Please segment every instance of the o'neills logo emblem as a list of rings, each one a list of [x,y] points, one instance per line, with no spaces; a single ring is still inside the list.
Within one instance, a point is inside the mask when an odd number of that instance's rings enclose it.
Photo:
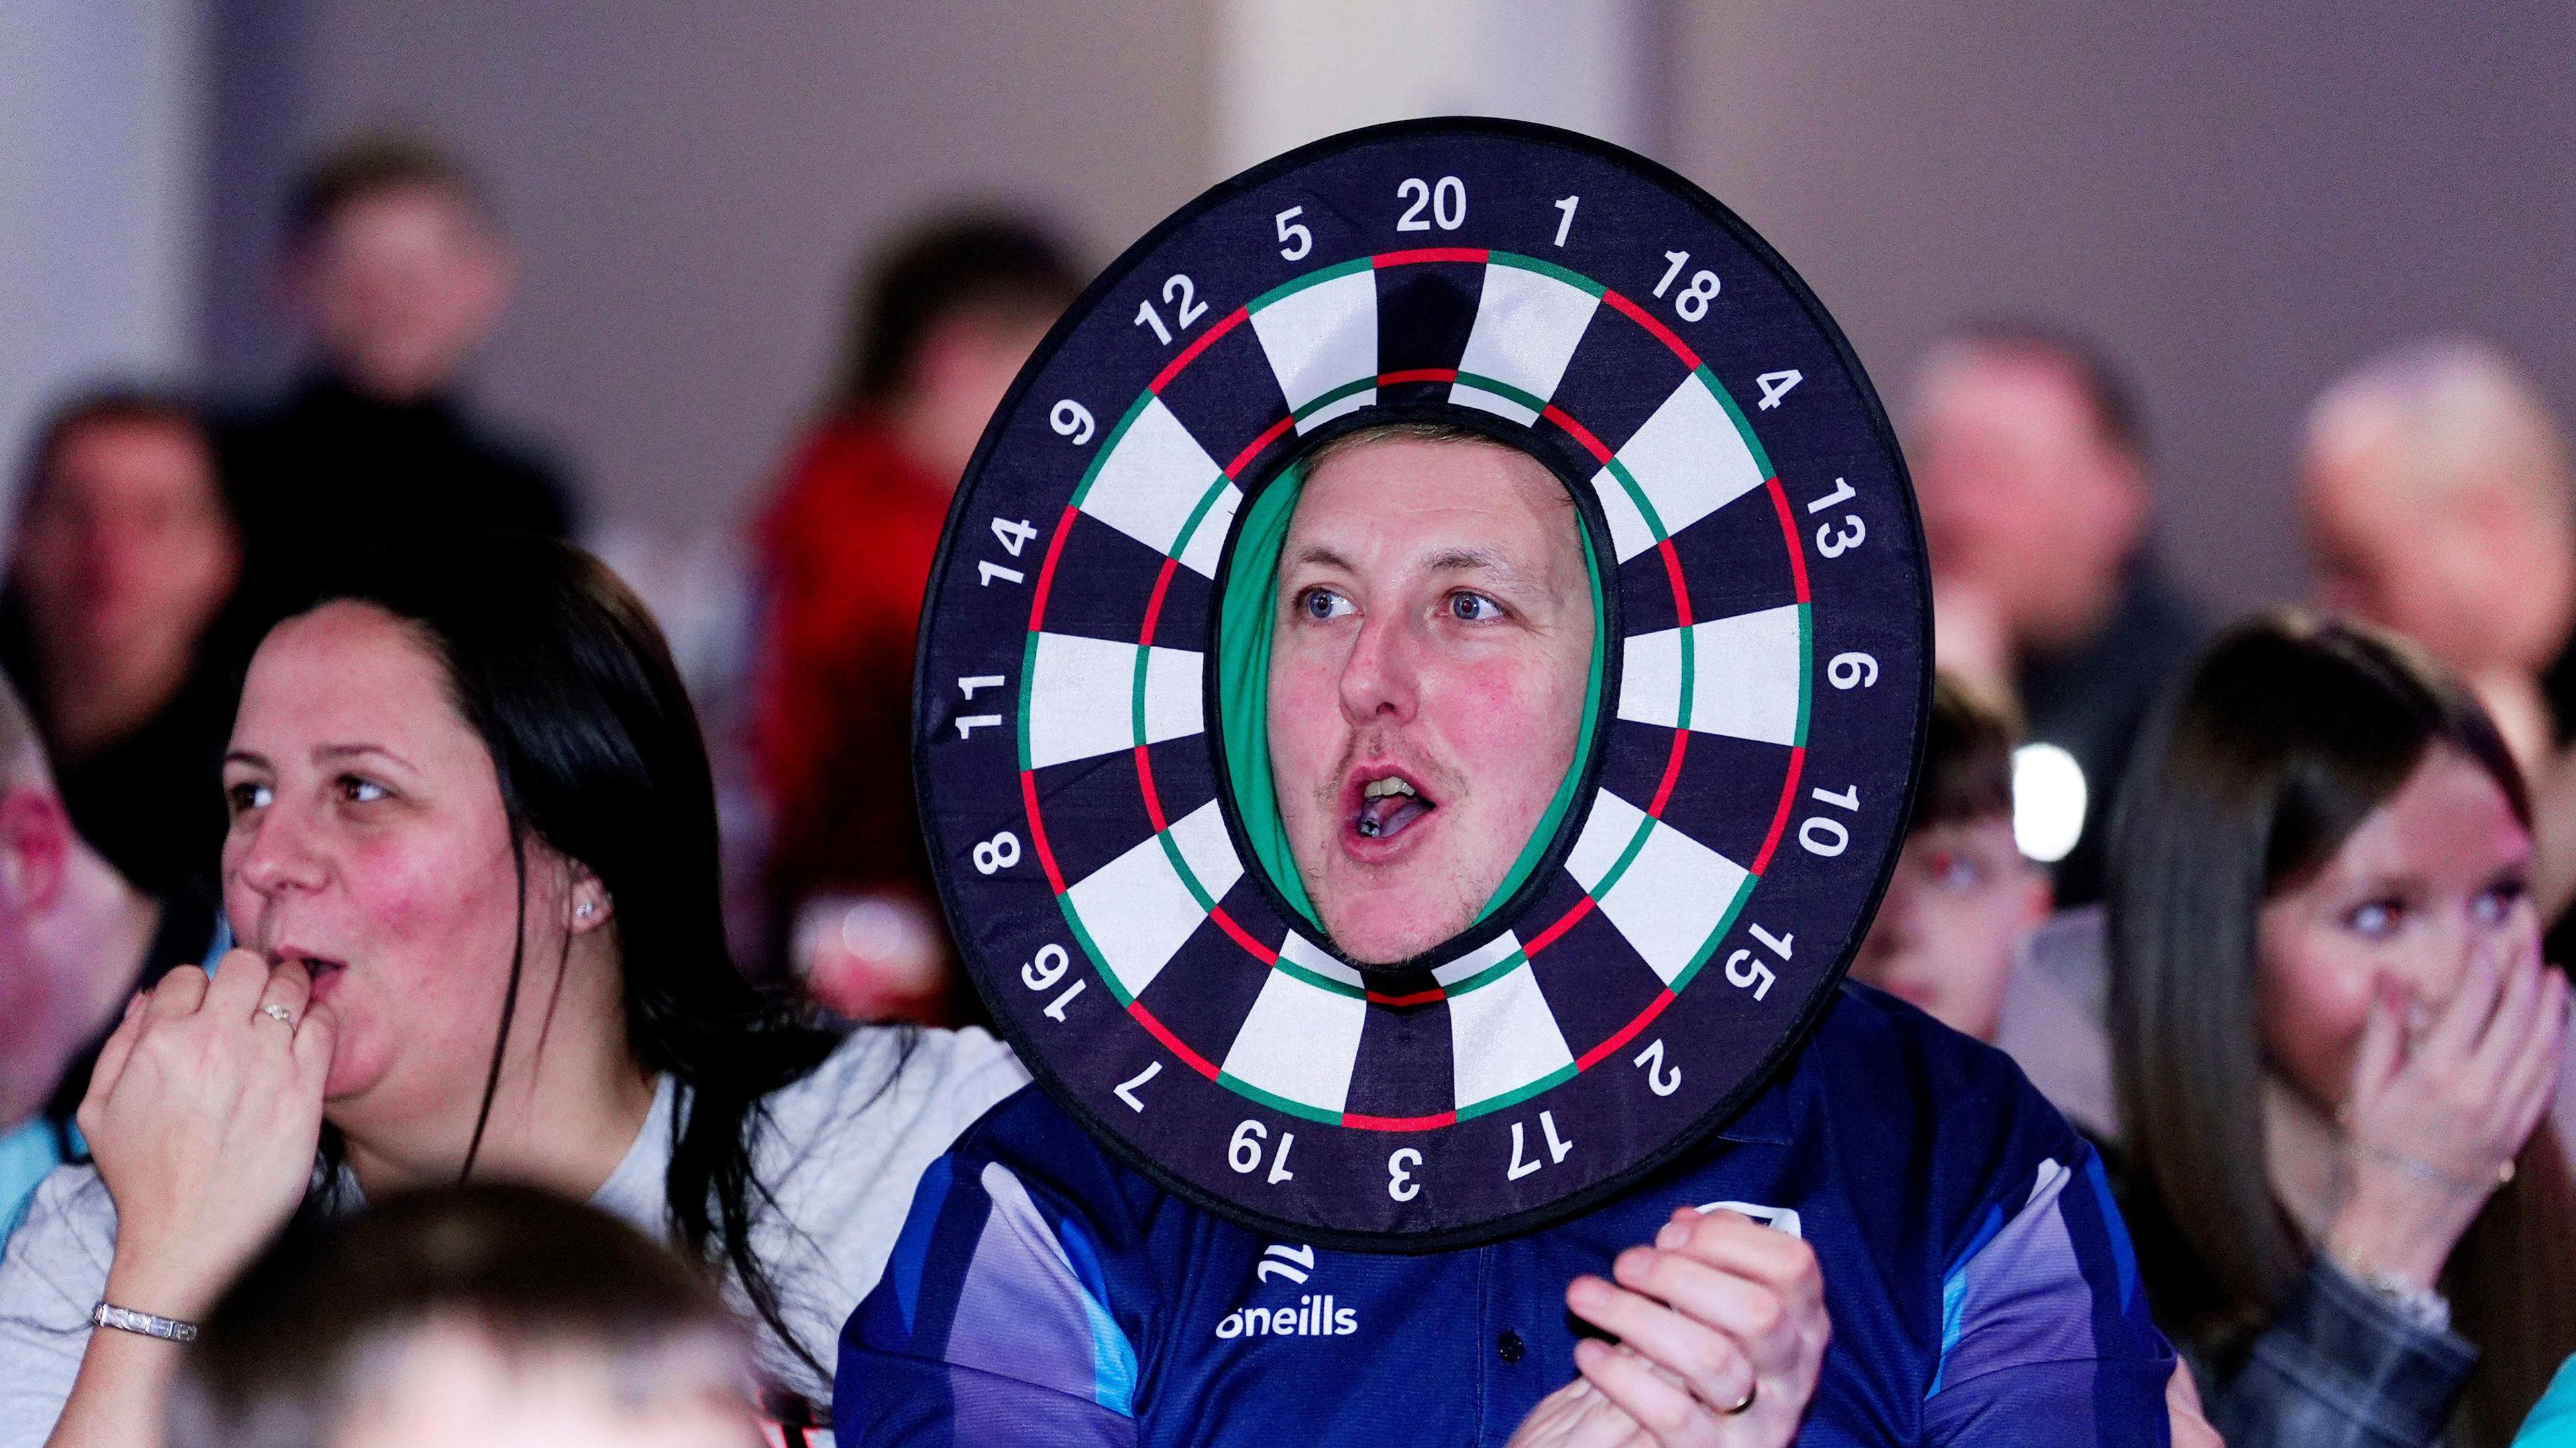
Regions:
[[[1334,1336],[1355,1334],[1358,1330],[1355,1309],[1336,1307],[1332,1294],[1302,1296],[1296,1307],[1263,1308],[1251,1306],[1228,1314],[1215,1329],[1216,1338],[1225,1339],[1260,1335],[1283,1336]]]

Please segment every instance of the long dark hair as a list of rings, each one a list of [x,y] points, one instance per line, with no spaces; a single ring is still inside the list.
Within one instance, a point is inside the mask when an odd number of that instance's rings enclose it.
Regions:
[[[2264,901],[2325,865],[2364,819],[2394,795],[2436,745],[2459,750],[2493,777],[2526,827],[2531,809],[2522,777],[2488,716],[2467,691],[2404,643],[2363,627],[2282,609],[2235,627],[2207,649],[2149,720],[2113,823],[2108,884],[2113,1068],[2137,1241],[2162,1321],[2225,1368],[2287,1302],[2309,1252],[2272,1193],[2260,1107],[2264,1068],[2256,1002],[2257,920]],[[2451,1256],[2443,1277],[2461,1332],[2483,1351],[2463,1404],[2471,1441],[2504,1443],[2576,1341],[2576,1192],[2547,1118],[2521,1152],[2514,1182],[2495,1193]]]
[[[772,1333],[828,1384],[832,1372],[785,1324],[776,1283],[752,1249],[751,1221],[774,1202],[753,1171],[752,1150],[765,1096],[810,1074],[846,1034],[748,982],[729,957],[721,920],[717,821],[711,772],[696,718],[663,636],[640,600],[597,560],[570,545],[529,535],[444,535],[363,555],[328,579],[314,601],[367,603],[408,625],[440,659],[457,712],[488,748],[514,838],[521,924],[525,923],[528,845],[533,840],[591,871],[614,904],[627,1044],[646,1071],[670,1074],[681,1091],[665,1185],[676,1238],[711,1264],[729,1268]],[[515,946],[492,1064],[465,1169],[469,1175],[490,1115],[526,964],[524,940]]]

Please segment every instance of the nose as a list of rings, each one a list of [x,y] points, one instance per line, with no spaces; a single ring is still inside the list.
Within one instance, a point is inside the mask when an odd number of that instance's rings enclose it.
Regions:
[[[2525,942],[2517,938],[2537,930],[2527,913],[2515,910],[2499,921],[2481,921],[2462,911],[2442,921],[2440,929],[2429,933],[2420,946],[2383,965],[2382,981],[2434,1012],[2447,1005],[2463,986],[2480,951],[2495,952],[2499,969],[2510,965]]]
[[[1404,618],[1370,614],[1363,619],[1341,673],[1339,695],[1345,717],[1354,727],[1410,722],[1418,706],[1420,648]]]
[[[307,825],[288,809],[273,805],[251,820],[236,824],[235,829],[247,829],[250,836],[233,862],[232,873],[239,882],[258,896],[263,909],[272,909],[285,897],[318,889],[328,877],[328,863]]]

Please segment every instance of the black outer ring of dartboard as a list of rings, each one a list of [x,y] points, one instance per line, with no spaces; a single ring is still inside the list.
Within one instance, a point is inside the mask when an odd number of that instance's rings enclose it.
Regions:
[[[1695,183],[1642,155],[1577,132],[1502,118],[1460,116],[1398,121],[1335,134],[1275,157],[1202,192],[1121,252],[1065,310],[1036,347],[987,425],[962,477],[975,480],[1045,368],[1092,310],[1170,237],[1211,211],[1286,174],[1348,149],[1412,137],[1479,136],[1530,142],[1580,152],[1635,174],[1701,214],[1758,263],[1798,306],[1852,385],[1878,452],[1890,464],[1909,534],[1920,540],[1921,522],[1906,463],[1884,406],[1844,332],[1796,271],[1753,228]],[[1851,940],[1755,1069],[1683,1131],[1590,1186],[1516,1212],[1455,1228],[1403,1234],[1352,1232],[1264,1212],[1210,1191],[1155,1159],[1073,1089],[1060,1084],[998,987],[968,961],[968,972],[998,1028],[1042,1089],[1098,1143],[1163,1189],[1225,1221],[1333,1250],[1410,1255],[1464,1249],[1570,1220],[1636,1187],[1696,1149],[1761,1094],[1805,1043],[1837,994],[1851,957],[1883,899],[1901,851],[1886,850],[1854,921]],[[928,753],[917,746],[925,699],[933,697],[931,641],[937,591],[963,535],[973,532],[962,486],[934,555],[916,640],[913,775],[926,852],[942,904],[958,895],[934,814]],[[1933,683],[1931,594],[1928,568],[1916,569],[1919,677],[1903,796],[1893,819],[1911,819],[1928,728]],[[1514,923],[1549,870],[1541,868],[1493,919]],[[1244,867],[1284,919],[1295,920],[1266,874],[1247,852]],[[1585,815],[1568,818],[1545,864],[1561,863]],[[1229,794],[1220,793],[1221,811],[1237,849],[1245,843]],[[1220,782],[1225,765],[1213,716],[1206,726]],[[1605,671],[1603,718],[1614,716],[1613,669]],[[1585,782],[1591,786],[1608,751],[1596,744]],[[1594,510],[1578,507],[1590,528]]]

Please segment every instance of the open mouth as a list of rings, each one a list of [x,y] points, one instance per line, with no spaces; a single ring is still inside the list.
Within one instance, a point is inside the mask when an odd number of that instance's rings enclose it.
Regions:
[[[1381,841],[1394,838],[1437,809],[1437,802],[1427,797],[1413,781],[1396,771],[1366,777],[1360,789],[1360,800],[1352,820],[1352,828],[1362,838]]]
[[[345,962],[311,955],[290,949],[271,952],[269,957],[272,967],[291,960],[303,966],[311,979],[311,1003],[319,1004],[335,991],[346,970]]]

